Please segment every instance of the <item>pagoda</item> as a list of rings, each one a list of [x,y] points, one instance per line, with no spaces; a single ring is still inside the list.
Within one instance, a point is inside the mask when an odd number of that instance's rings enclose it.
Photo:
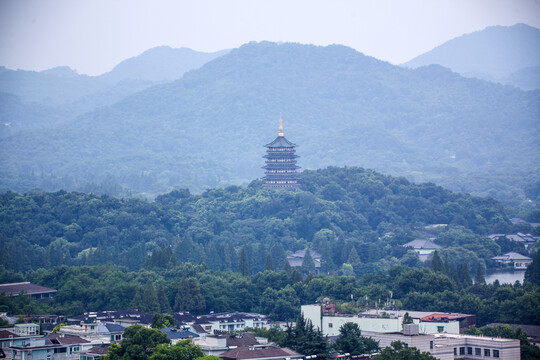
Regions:
[[[264,157],[267,165],[262,168],[265,169],[264,186],[270,188],[295,190],[299,189],[298,176],[297,171],[300,167],[296,165],[298,156],[295,153],[295,148],[297,145],[290,142],[284,137],[283,128],[283,122],[280,114],[279,128],[278,137],[272,142],[266,145],[267,153]]]

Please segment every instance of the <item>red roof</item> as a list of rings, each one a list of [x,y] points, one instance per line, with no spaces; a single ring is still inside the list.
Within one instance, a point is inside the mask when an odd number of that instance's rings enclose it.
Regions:
[[[431,314],[422,318],[421,317],[421,321],[429,322],[431,321],[438,322],[436,321],[452,320],[469,317],[469,316],[473,316],[468,314],[450,313],[452,314]]]

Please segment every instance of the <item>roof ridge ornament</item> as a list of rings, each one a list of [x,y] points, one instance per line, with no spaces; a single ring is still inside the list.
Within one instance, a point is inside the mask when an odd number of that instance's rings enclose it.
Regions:
[[[283,130],[283,126],[282,113],[280,112],[279,129],[278,136],[284,136]]]

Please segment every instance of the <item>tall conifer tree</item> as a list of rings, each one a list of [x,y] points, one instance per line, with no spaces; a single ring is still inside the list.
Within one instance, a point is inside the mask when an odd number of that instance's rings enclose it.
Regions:
[[[308,273],[314,273],[316,268],[315,269],[315,264],[311,255],[311,251],[309,249],[305,249],[305,253],[301,267],[303,273],[307,274]]]
[[[266,257],[265,267],[264,270],[274,271],[274,268],[272,256],[269,252]]]
[[[250,275],[249,262],[247,257],[246,250],[243,246],[240,255],[238,268],[238,272],[245,276],[249,276]]]

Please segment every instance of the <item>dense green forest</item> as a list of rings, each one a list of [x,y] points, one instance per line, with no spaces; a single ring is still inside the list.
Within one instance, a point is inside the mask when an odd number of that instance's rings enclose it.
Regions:
[[[209,190],[197,196],[181,189],[158,197],[155,202],[67,192],[18,194],[10,192],[1,195],[0,224],[1,228],[0,251],[4,255],[0,273],[0,283],[26,280],[59,290],[52,303],[37,303],[24,296],[15,299],[0,295],[0,310],[16,314],[41,312],[75,314],[91,310],[137,308],[142,311],[159,312],[187,310],[196,313],[215,311],[259,311],[276,320],[294,319],[301,305],[328,296],[336,301],[341,312],[355,311],[374,306],[378,299],[386,299],[392,291],[398,307],[413,310],[450,311],[477,314],[479,324],[497,322],[540,323],[539,258],[534,262],[524,284],[505,285],[484,283],[483,274],[490,257],[505,251],[523,249],[508,242],[494,242],[484,235],[490,232],[531,231],[526,225],[512,225],[507,219],[502,206],[494,200],[454,193],[429,183],[416,185],[406,180],[359,168],[329,168],[316,171],[304,171],[299,192],[266,189],[257,180],[248,186]],[[436,240],[443,248],[425,265],[420,262],[416,253],[399,246],[412,239],[429,235],[427,231],[435,233]],[[322,254],[322,272],[334,275],[313,275],[313,264],[306,263],[299,269],[291,269],[286,260],[286,253],[305,248],[313,248]],[[435,229],[425,229],[427,224],[449,224]],[[355,299],[370,299],[367,303],[350,301],[352,293]]]
[[[196,265],[186,263],[165,268],[142,269],[136,272],[112,265],[73,267],[64,266],[30,271],[23,275],[0,268],[0,282],[27,280],[59,290],[52,302],[36,302],[25,296],[13,298],[0,294],[0,310],[15,314],[55,313],[75,315],[90,311],[136,308],[141,311],[151,313],[175,311],[189,311],[196,314],[237,311],[265,313],[273,320],[292,320],[299,314],[301,304],[313,303],[324,297],[329,297],[337,302],[339,311],[352,312],[375,307],[383,308],[392,290],[395,307],[410,310],[455,312],[476,314],[479,326],[493,322],[531,324],[540,325],[540,284],[528,281],[512,285],[486,284],[480,281],[473,285],[470,277],[453,277],[443,270],[419,269],[397,266],[386,272],[382,271],[357,278],[350,276],[301,275],[298,270],[276,272],[269,270],[248,276],[235,272],[211,271],[204,264]],[[359,300],[351,301],[351,294]]]
[[[269,190],[258,180],[245,187],[233,186],[221,189],[212,189],[196,196],[185,190],[177,190],[158,197],[154,202],[66,192],[18,194],[11,192],[0,195],[0,252],[12,255],[3,259],[3,265],[10,270],[21,271],[65,265],[117,264],[134,271],[149,265],[157,267],[186,262],[203,263],[211,270],[236,270],[239,256],[243,251],[250,273],[262,272],[269,260],[276,271],[284,268],[286,253],[310,247],[322,254],[322,272],[327,273],[339,272],[350,275],[360,275],[390,268],[395,265],[422,267],[415,252],[400,245],[416,238],[436,237],[435,242],[443,246],[440,257],[449,259],[457,267],[464,262],[469,263],[471,273],[480,265],[483,269],[490,266],[490,257],[513,250],[524,253],[523,246],[507,241],[494,242],[485,236],[492,232],[501,233],[538,231],[527,225],[511,225],[502,206],[494,200],[454,193],[430,183],[416,185],[404,179],[388,176],[360,168],[328,168],[323,170],[302,172],[300,192]],[[448,226],[425,230],[428,224],[448,224]]]
[[[277,132],[278,112],[284,112],[286,137],[299,145],[300,167],[311,169],[332,166],[362,166],[405,177],[413,181],[432,181],[449,189],[495,198],[525,209],[538,207],[537,197],[529,200],[523,189],[539,178],[539,93],[462,77],[440,66],[429,66],[413,70],[391,65],[339,45],[323,47],[295,44],[279,44],[263,42],[247,44],[205,64],[202,68],[187,73],[179,80],[127,95],[134,87],[104,95],[104,106],[67,120],[63,114],[74,112],[66,109],[52,117],[44,116],[44,107],[19,106],[17,101],[8,107],[12,118],[20,118],[28,112],[29,123],[55,119],[66,120],[38,130],[18,131],[0,140],[0,184],[3,188],[23,192],[36,188],[52,191],[59,189],[96,192],[126,196],[138,192],[151,197],[182,187],[198,193],[212,187],[246,183],[262,175],[264,144],[271,141]],[[109,104],[114,94],[127,94],[122,100]]]

